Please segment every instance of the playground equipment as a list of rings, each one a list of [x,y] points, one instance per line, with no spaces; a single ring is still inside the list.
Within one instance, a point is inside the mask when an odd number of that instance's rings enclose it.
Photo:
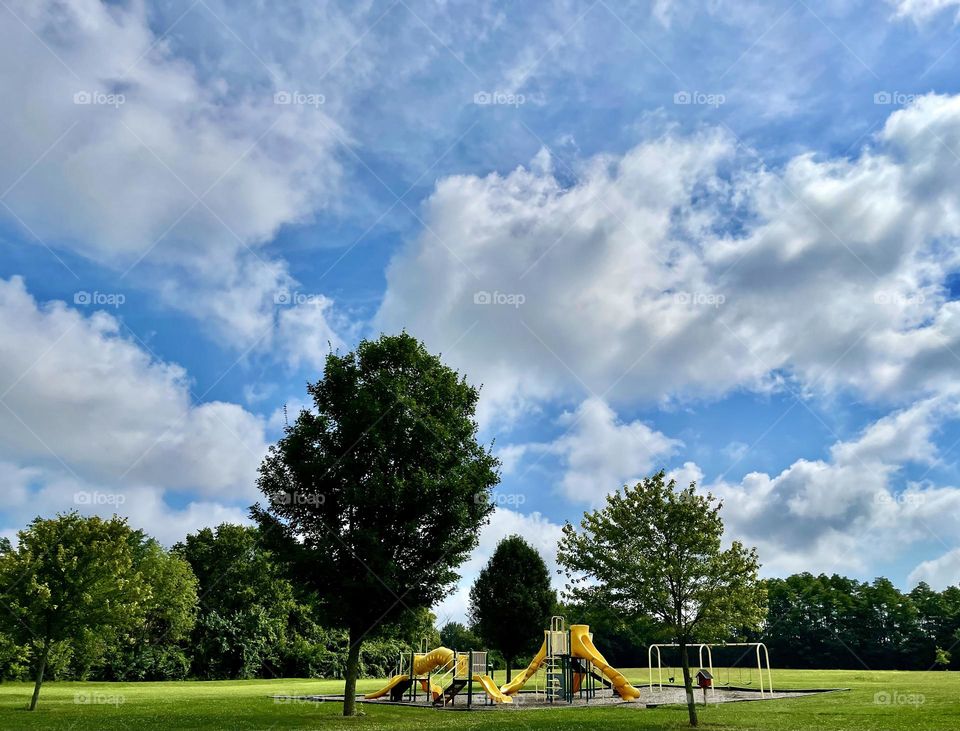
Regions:
[[[710,687],[714,694],[717,683],[714,669],[712,648],[720,648],[737,647],[754,648],[759,679],[759,690],[761,697],[773,692],[771,671],[768,650],[764,643],[725,643],[715,644],[695,643],[687,645],[687,650],[696,649],[698,653],[699,668],[708,669],[711,677],[714,681]],[[661,648],[680,647],[675,643],[661,643],[648,646],[648,657],[649,685],[651,692],[656,684],[661,692],[663,685]],[[655,653],[657,662],[657,683],[654,682],[653,669],[653,658]],[[730,668],[727,667],[727,681],[721,685],[731,686]],[[752,674],[753,670],[752,665],[748,668],[749,676],[746,685],[752,684]],[[743,668],[738,666],[740,683],[743,684],[742,678]],[[668,678],[668,683],[672,683],[675,678],[671,674]],[[766,667],[766,687],[764,681],[764,663]],[[705,655],[708,664],[703,664]],[[748,648],[743,655],[750,653]],[[673,668],[668,665],[668,671]]]
[[[563,617],[556,616],[551,619],[550,629],[545,630],[543,644],[528,667],[517,677],[500,688],[501,693],[509,697],[520,691],[532,678],[537,677],[535,693],[542,693],[547,702],[573,702],[575,693],[588,701],[595,696],[599,685],[611,687],[625,701],[635,701],[641,693],[628,682],[624,675],[611,666],[593,644],[588,625],[572,625],[567,629]]]
[[[424,642],[419,653],[401,653],[397,665],[397,672],[383,688],[363,696],[368,700],[377,699],[389,694],[392,702],[408,701],[414,703],[418,702],[418,686],[424,693],[424,699],[438,706],[453,704],[457,695],[465,690],[468,708],[473,706],[474,698],[474,683],[478,684],[494,703],[512,703],[513,699],[500,692],[489,673],[486,652],[469,651],[463,654],[442,646],[427,652]]]

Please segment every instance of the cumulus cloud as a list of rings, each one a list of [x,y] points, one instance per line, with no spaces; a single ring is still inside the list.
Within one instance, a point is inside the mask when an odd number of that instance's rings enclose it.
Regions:
[[[558,423],[567,430],[553,442],[509,445],[501,451],[508,472],[515,472],[524,457],[539,460],[544,453],[558,458],[563,473],[558,487],[570,502],[595,504],[602,502],[605,496],[626,484],[633,483],[652,470],[660,469],[664,463],[683,444],[678,440],[670,438],[640,421],[622,422],[606,402],[596,397],[583,401],[576,411],[563,414]]]
[[[140,529],[168,546],[184,538],[188,533],[225,522],[234,523],[249,523],[246,506],[205,499],[193,499],[178,507],[170,506],[164,488],[151,486],[124,487],[84,481],[62,468],[24,468],[8,462],[0,462],[0,476],[28,476],[28,482],[7,496],[4,506],[4,523],[0,528],[0,533],[15,541],[16,532],[37,517],[50,517],[58,512],[75,511],[83,515],[111,516],[115,514],[126,517],[133,528]]]
[[[798,571],[865,571],[873,567],[876,556],[863,547],[882,544],[887,552],[901,550],[924,541],[934,540],[949,544],[960,541],[960,489],[913,482],[900,489],[896,480],[905,464],[930,465],[936,458],[934,434],[943,421],[956,418],[958,411],[955,400],[929,399],[877,420],[853,440],[836,442],[825,460],[799,459],[775,477],[762,473],[749,473],[737,484],[721,482],[705,486],[724,501],[723,513],[729,534],[757,547],[767,571],[778,573]]]
[[[544,161],[503,175],[449,177],[441,180],[426,205],[427,231],[394,258],[377,324],[390,330],[403,325],[435,346],[462,340],[451,358],[485,387],[486,409],[508,419],[539,401],[589,392],[615,404],[724,394],[735,388],[770,389],[796,380],[800,388],[818,390],[853,389],[872,399],[895,403],[952,390],[960,339],[958,303],[950,300],[945,282],[958,264],[956,250],[941,243],[960,234],[960,196],[951,181],[955,159],[947,150],[960,150],[960,97],[929,95],[892,114],[873,144],[852,160],[799,155],[773,171],[738,153],[733,139],[719,131],[684,137],[671,134],[641,144],[621,157],[601,156],[582,163],[572,184],[564,184]]]
[[[949,586],[960,585],[960,548],[956,548],[935,559],[922,562],[912,571],[908,578],[908,585],[913,586],[921,582],[925,582],[936,590],[941,591]]]
[[[168,489],[195,489],[200,495],[242,498],[251,496],[257,466],[265,450],[263,421],[238,405],[219,401],[195,402],[186,372],[178,365],[156,360],[125,335],[118,320],[100,310],[87,317],[58,301],[39,305],[27,291],[23,279],[0,280],[0,457],[19,463],[53,465],[83,480],[117,486],[160,485]]]
[[[46,0],[39,2],[12,2],[0,18],[0,61],[8,68],[30,68],[30,74],[11,74],[4,78],[4,94],[10,103],[0,123],[0,169],[10,183],[0,212],[25,230],[26,236],[54,249],[68,249],[115,270],[125,282],[157,289],[165,303],[197,316],[222,340],[242,349],[272,344],[275,292],[294,283],[285,264],[258,250],[286,224],[308,220],[313,211],[331,201],[340,174],[333,150],[341,131],[318,105],[274,103],[274,89],[233,87],[223,76],[208,76],[174,53],[169,41],[151,32],[145,4],[117,5],[85,0],[67,4]]]

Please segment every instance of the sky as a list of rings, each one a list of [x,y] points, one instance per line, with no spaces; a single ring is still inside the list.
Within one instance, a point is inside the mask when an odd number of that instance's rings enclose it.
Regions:
[[[540,550],[552,569],[561,525],[602,504],[606,494],[659,469],[721,497],[728,538],[757,546],[766,577],[805,571],[889,578],[906,590],[922,580],[939,589],[960,581],[960,250],[960,0],[681,0],[506,3],[483,0],[237,3],[221,1],[2,0],[0,9],[0,396],[0,534],[11,537],[37,515],[119,513],[169,546],[200,527],[247,520],[259,462],[319,375],[330,350],[348,351],[362,338],[407,330],[480,386],[480,436],[503,460],[495,512],[454,593],[435,609],[440,621],[465,618],[468,586],[501,537],[519,532]]]

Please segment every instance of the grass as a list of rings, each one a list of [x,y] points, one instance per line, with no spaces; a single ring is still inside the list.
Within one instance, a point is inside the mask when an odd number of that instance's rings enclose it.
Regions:
[[[676,706],[645,710],[622,707],[465,713],[447,713],[431,710],[364,705],[365,716],[345,720],[339,703],[278,702],[269,696],[277,694],[324,694],[342,692],[341,681],[292,679],[208,682],[116,683],[47,683],[43,687],[37,712],[25,711],[33,687],[25,683],[0,683],[0,728],[4,730],[122,731],[253,730],[361,729],[365,731],[425,729],[557,729],[675,729],[687,728],[685,709]],[[732,703],[701,710],[701,727],[712,730],[823,731],[954,731],[960,727],[960,677],[949,672],[773,671],[774,688],[851,687],[851,692],[766,702]],[[647,681],[645,669],[624,671],[636,684]],[[381,681],[363,680],[358,690],[367,691],[380,687]],[[726,671],[717,670],[718,678],[726,680]]]

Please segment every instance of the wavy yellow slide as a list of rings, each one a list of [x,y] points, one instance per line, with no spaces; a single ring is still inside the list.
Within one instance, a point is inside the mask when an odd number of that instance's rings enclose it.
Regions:
[[[537,671],[544,661],[546,656],[546,640],[544,640],[542,646],[529,665],[521,674],[500,688],[501,693],[507,696],[511,696],[520,690],[526,683]]]
[[[484,690],[495,702],[506,703],[513,703],[513,698],[501,691],[490,676],[486,675],[474,675],[473,680],[480,683]]]
[[[438,668],[443,668],[452,664],[454,660],[454,651],[444,647],[439,647],[425,654],[415,655],[414,664],[414,675],[428,674]],[[382,689],[365,695],[364,699],[371,700],[379,698],[387,694],[399,683],[409,680],[409,676],[405,674],[395,675]],[[431,683],[431,690],[435,701],[442,692],[442,688],[438,685]]]
[[[571,625],[569,629],[571,640],[571,655],[588,660],[609,679],[615,691],[626,701],[633,701],[640,697],[640,691],[629,683],[624,675],[609,665],[603,656],[596,648],[590,638],[588,625]]]

